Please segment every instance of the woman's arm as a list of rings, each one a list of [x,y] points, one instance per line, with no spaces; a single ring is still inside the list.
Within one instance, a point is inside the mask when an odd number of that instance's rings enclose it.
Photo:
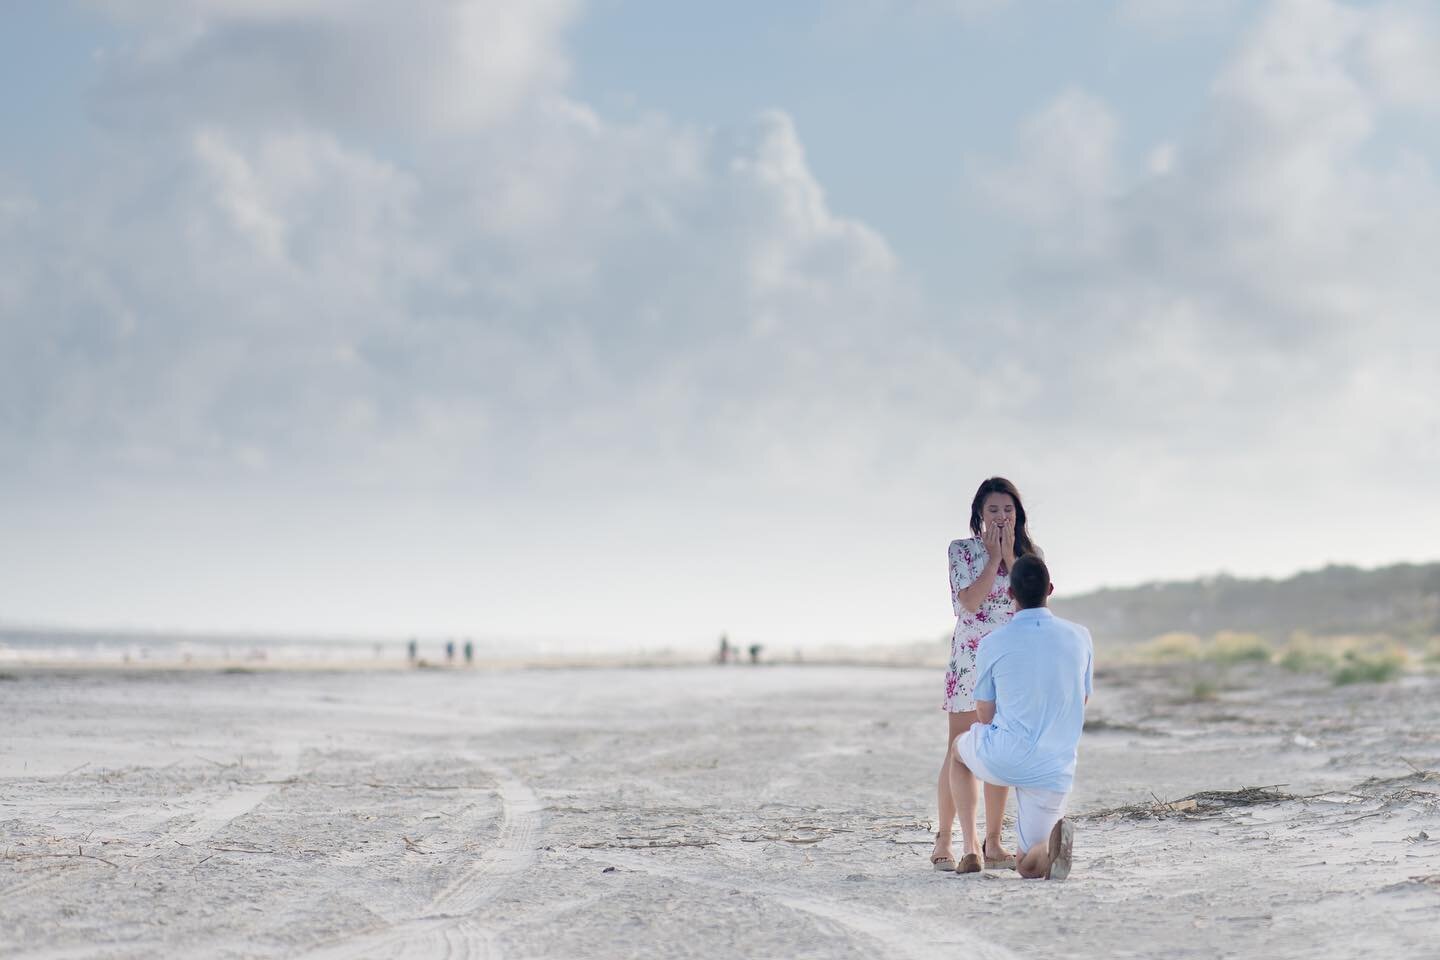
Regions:
[[[998,573],[999,559],[996,554],[990,554],[980,575],[972,584],[956,593],[957,605],[972,613],[977,612],[993,588]],[[960,615],[958,608],[955,614]]]
[[[981,541],[985,551],[986,563],[982,570],[972,579],[971,553],[966,541],[955,541],[952,545],[950,558],[952,595],[955,616],[960,617],[967,613],[976,613],[993,588],[1001,557],[1000,530],[992,525],[984,530]],[[954,555],[958,546],[961,556]]]

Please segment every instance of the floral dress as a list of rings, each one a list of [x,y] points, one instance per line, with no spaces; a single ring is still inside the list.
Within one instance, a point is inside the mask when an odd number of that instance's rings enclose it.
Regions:
[[[957,619],[952,638],[949,666],[945,681],[945,697],[942,708],[951,713],[975,711],[974,689],[976,678],[976,655],[981,641],[988,633],[1010,621],[1014,613],[1014,601],[1008,596],[1009,572],[1002,566],[989,593],[975,613],[970,612],[960,602],[960,592],[978,580],[988,561],[988,553],[980,538],[951,541],[948,552],[950,585],[953,609]]]

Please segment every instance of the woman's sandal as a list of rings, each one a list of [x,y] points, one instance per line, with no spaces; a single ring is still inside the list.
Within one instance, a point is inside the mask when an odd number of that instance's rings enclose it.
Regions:
[[[1013,854],[1002,857],[996,857],[992,858],[988,853],[988,837],[982,843],[982,852],[985,867],[990,868],[1004,868],[1015,869],[1017,866],[1017,858]]]
[[[931,862],[934,870],[944,872],[953,872],[957,869],[957,864],[954,857],[943,855],[932,856]]]
[[[956,870],[957,874],[963,874],[980,873],[983,869],[980,856],[972,853],[963,856]]]

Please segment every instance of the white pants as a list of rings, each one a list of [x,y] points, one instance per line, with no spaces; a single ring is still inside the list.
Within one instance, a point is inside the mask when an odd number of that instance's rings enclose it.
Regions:
[[[983,782],[1004,786],[1012,786],[1016,794],[1018,847],[1022,855],[1036,845],[1047,842],[1052,828],[1063,817],[1070,793],[1015,786],[1000,779],[985,767],[976,754],[976,741],[981,724],[977,722],[955,739],[953,746],[955,757]]]

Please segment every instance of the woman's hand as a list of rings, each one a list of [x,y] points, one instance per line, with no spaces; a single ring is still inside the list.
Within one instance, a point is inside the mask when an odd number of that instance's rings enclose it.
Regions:
[[[1015,550],[1015,539],[1013,525],[1007,523],[1000,528],[1000,547],[1007,570],[1012,569],[1016,561]]]
[[[1003,557],[1002,528],[995,524],[987,524],[982,534],[982,541],[988,554],[987,561],[992,564],[997,562]]]

